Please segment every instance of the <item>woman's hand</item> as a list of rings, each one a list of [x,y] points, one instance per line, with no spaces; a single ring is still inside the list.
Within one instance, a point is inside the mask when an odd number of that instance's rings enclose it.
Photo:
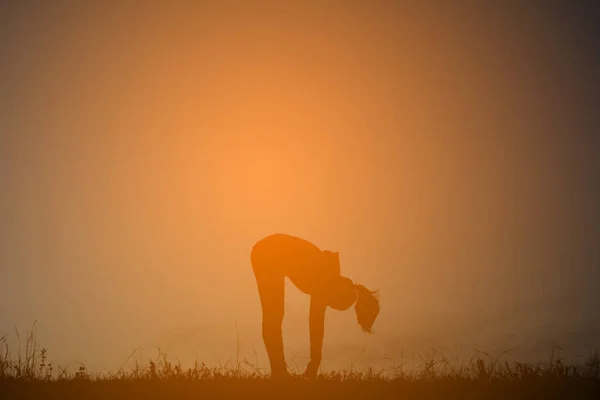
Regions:
[[[308,364],[305,372],[303,376],[308,379],[315,379],[320,365],[320,360],[316,360],[312,359]]]

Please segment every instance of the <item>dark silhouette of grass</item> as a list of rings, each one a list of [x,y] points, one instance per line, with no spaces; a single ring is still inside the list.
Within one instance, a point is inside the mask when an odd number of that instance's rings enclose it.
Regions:
[[[600,356],[596,351],[583,366],[564,365],[561,358],[553,353],[545,366],[503,362],[484,353],[460,367],[452,366],[444,356],[435,352],[421,356],[421,363],[418,370],[408,373],[399,366],[383,371],[339,371],[319,374],[315,380],[307,380],[294,370],[290,379],[279,381],[270,380],[268,374],[245,359],[215,367],[199,364],[189,368],[170,362],[166,354],[160,351],[157,358],[142,365],[136,361],[127,370],[123,367],[114,373],[92,374],[82,364],[74,371],[47,363],[47,351],[36,343],[35,327],[27,334],[23,348],[19,347],[15,357],[10,353],[5,336],[0,338],[0,398],[55,399],[75,398],[88,399],[127,399],[150,398],[183,399],[193,398],[294,399],[389,399],[393,398],[412,399],[530,399],[534,398],[569,399],[600,399]]]

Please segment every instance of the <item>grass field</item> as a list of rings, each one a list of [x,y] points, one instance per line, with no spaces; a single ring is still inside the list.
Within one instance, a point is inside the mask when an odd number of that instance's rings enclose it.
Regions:
[[[33,329],[26,337],[24,344],[15,355],[11,354],[4,338],[0,338],[0,398],[47,399],[144,399],[148,398],[179,399],[203,398],[208,399],[331,399],[536,399],[600,399],[600,356],[596,352],[589,357],[585,365],[577,366],[564,365],[560,357],[551,356],[545,365],[512,364],[484,356],[471,360],[467,365],[453,366],[441,355],[423,356],[420,369],[408,373],[399,367],[383,371],[368,371],[363,373],[348,371],[321,373],[316,380],[308,381],[295,372],[286,381],[271,381],[266,371],[259,370],[246,360],[215,367],[198,364],[188,368],[170,362],[164,353],[142,365],[137,362],[126,369],[122,368],[114,373],[96,374],[89,373],[83,364],[72,370],[48,363],[46,350],[37,345]]]

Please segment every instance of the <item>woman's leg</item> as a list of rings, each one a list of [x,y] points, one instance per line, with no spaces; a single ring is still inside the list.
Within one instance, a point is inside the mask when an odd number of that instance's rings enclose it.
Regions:
[[[287,369],[285,361],[282,331],[282,325],[284,314],[284,296],[285,284],[284,277],[279,274],[272,274],[254,265],[253,266],[259,293],[262,309],[262,334],[266,349],[270,362],[272,378],[275,378],[287,375]]]

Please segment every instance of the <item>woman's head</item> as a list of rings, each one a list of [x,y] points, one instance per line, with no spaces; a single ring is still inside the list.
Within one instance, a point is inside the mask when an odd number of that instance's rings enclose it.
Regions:
[[[335,281],[328,289],[328,305],[335,310],[342,311],[346,310],[352,306],[357,300],[357,294],[356,287],[352,280],[343,276],[339,276]]]
[[[380,308],[379,301],[379,296],[377,291],[372,291],[361,285],[354,283],[351,279],[341,276],[329,287],[328,294],[328,305],[335,310],[343,311],[349,309],[354,303],[358,323],[365,332],[371,333],[371,329],[379,313]]]
[[[380,311],[379,296],[378,291],[372,291],[361,285],[356,285],[357,299],[355,305],[355,310],[357,317],[357,322],[366,333],[372,333],[371,329]]]

